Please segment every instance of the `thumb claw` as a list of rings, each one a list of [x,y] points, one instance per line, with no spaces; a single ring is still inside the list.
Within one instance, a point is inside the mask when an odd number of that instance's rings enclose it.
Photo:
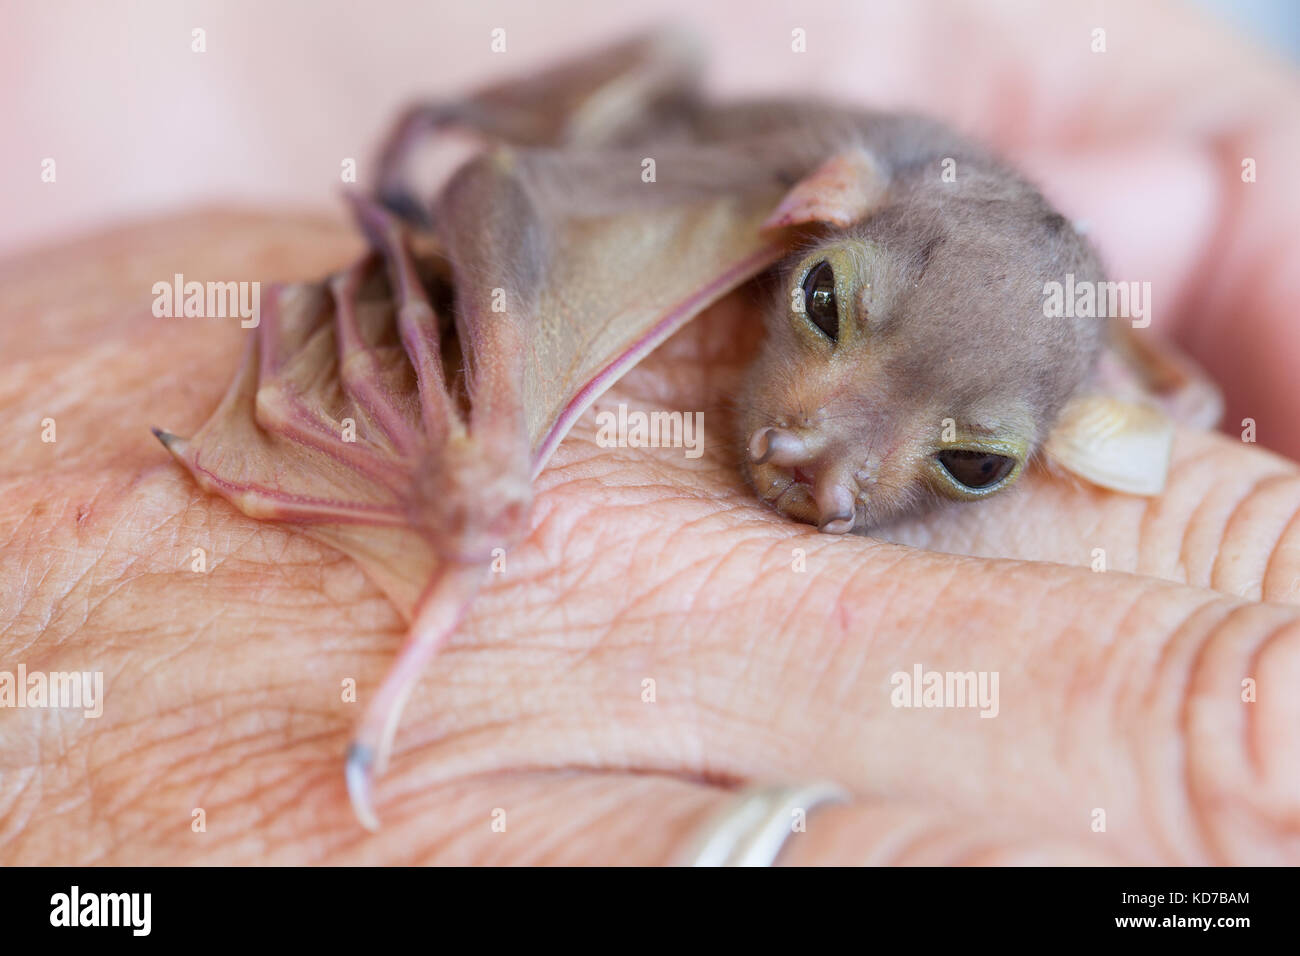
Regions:
[[[186,440],[166,430],[155,426],[150,428],[152,433],[168,451],[175,453],[183,452],[186,445]]]
[[[379,829],[380,823],[374,808],[372,792],[372,768],[374,761],[374,754],[370,747],[354,740],[349,746],[345,764],[345,776],[349,797],[355,816],[362,826],[373,832]]]
[[[369,703],[354,733],[346,756],[345,777],[349,796],[357,820],[368,830],[377,830],[380,824],[373,803],[373,782],[376,774],[382,774],[405,703],[428,662],[457,628],[467,608],[487,574],[487,564],[447,562],[439,571],[418,603],[414,620],[403,650]]]

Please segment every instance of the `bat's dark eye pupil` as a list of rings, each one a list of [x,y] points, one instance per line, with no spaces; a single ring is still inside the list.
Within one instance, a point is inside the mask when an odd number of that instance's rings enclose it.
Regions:
[[[938,459],[944,468],[957,482],[971,489],[985,489],[1003,481],[1016,465],[1014,459],[1001,455],[969,450],[951,449],[939,452]]]
[[[831,265],[823,260],[812,267],[805,277],[802,287],[806,317],[833,342],[837,341],[839,326],[838,311],[835,290],[835,278]]]

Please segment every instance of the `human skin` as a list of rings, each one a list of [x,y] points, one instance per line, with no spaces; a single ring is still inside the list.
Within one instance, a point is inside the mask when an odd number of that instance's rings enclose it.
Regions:
[[[1150,500],[1105,493],[1034,470],[1011,492],[891,530],[891,539],[824,536],[764,509],[741,483],[729,407],[752,349],[752,316],[743,294],[703,316],[622,381],[598,405],[705,410],[706,455],[693,461],[674,449],[598,449],[594,414],[585,415],[539,480],[531,531],[412,697],[376,797],[384,828],[372,836],[355,824],[342,786],[342,755],[353,722],[401,643],[403,622],[352,562],[283,526],[255,522],[198,490],[147,433],[152,423],[190,434],[220,398],[246,334],[235,321],[152,318],[148,288],[162,276],[308,278],[345,264],[361,245],[338,220],[205,210],[24,256],[0,265],[0,407],[6,410],[0,465],[0,669],[104,671],[107,701],[97,721],[61,711],[0,710],[0,863],[662,863],[677,860],[694,829],[744,781],[835,779],[853,794],[849,805],[817,811],[786,851],[793,863],[1296,863],[1300,858],[1300,476],[1294,463],[1229,436],[1180,432],[1166,494]],[[1081,195],[1149,161],[1183,184],[1188,210],[1167,209],[1168,247],[1199,250],[1161,264],[1185,344],[1206,357],[1219,342],[1245,356],[1295,351],[1295,186],[1268,185],[1269,202],[1216,180],[1191,149],[1174,150],[1153,118],[1148,141],[1082,134],[1082,143],[1017,142],[1052,194],[1088,204],[1098,223],[1121,222],[1131,196]],[[1000,713],[893,708],[890,675],[919,663],[929,670],[999,672]],[[1253,156],[1295,136],[1294,116],[1260,108],[1295,95],[1294,80],[1265,70],[1242,76],[1231,150]],[[1300,448],[1295,396],[1249,363],[1215,370],[1228,396],[1265,424],[1276,447]],[[57,442],[39,441],[45,417],[57,421]],[[191,571],[193,548],[205,549],[207,572]],[[1159,118],[1157,94],[1134,88]],[[655,703],[643,701],[643,680],[655,681]],[[360,702],[341,699],[351,677]]]

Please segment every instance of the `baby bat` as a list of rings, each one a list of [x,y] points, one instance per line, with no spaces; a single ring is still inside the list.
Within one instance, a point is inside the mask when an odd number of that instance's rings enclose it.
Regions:
[[[404,702],[426,664],[454,631],[495,558],[527,533],[532,481],[575,420],[622,374],[711,303],[752,279],[766,297],[764,342],[748,374],[739,417],[744,470],[758,495],[782,513],[831,533],[862,531],[948,501],[981,499],[1013,485],[1034,455],[1106,488],[1149,495],[1163,486],[1172,432],[1167,410],[1212,417],[1215,394],[1185,361],[1109,320],[1044,317],[1044,283],[1099,281],[1103,273],[1089,244],[1034,189],[1002,162],[933,121],[813,103],[709,104],[697,93],[695,57],[675,36],[654,35],[458,101],[413,107],[400,117],[381,154],[375,195],[350,199],[371,251],[325,281],[275,287],[237,375],[214,415],[188,440],[155,428],[162,443],[201,485],[255,518],[287,522],[354,557],[412,622],[406,645],[360,720],[347,756],[346,783],[359,820],[373,829],[372,775],[382,770]],[[424,203],[408,180],[417,144],[454,131],[475,135],[481,148]]]

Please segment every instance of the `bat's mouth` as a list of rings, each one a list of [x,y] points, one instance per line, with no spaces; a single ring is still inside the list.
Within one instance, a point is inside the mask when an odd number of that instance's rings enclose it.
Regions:
[[[787,469],[782,469],[776,466],[770,466],[771,470],[779,474],[772,489],[779,489],[774,496],[764,496],[776,510],[804,523],[815,525],[819,525],[819,515],[812,493],[812,480],[802,480]],[[806,478],[811,478],[800,469],[796,469]]]
[[[748,448],[750,477],[759,495],[777,510],[797,520],[814,525],[826,533],[842,534],[852,530],[856,523],[859,488],[852,475],[845,473],[833,455],[788,432],[773,428],[760,428],[751,438]]]

